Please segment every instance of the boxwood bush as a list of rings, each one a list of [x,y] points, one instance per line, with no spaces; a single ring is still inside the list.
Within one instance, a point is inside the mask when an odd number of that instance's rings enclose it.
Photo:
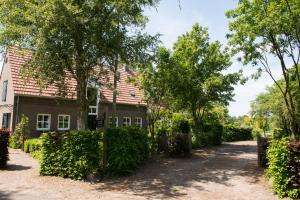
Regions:
[[[106,136],[108,145],[107,146],[107,162],[108,160],[107,167],[109,172],[115,175],[126,175],[131,173],[147,160],[149,153],[149,139],[146,132],[140,128],[134,127],[123,127],[121,128],[111,128],[106,130]]]
[[[289,138],[282,138],[277,140],[275,139],[271,140],[270,145],[268,149],[267,154],[269,165],[267,171],[267,173],[271,178],[273,186],[273,191],[281,197],[300,198],[300,186],[299,188],[300,180],[300,174],[299,176],[300,170],[300,144],[296,147],[296,151],[292,149],[289,143]]]
[[[2,168],[6,166],[8,159],[8,151],[9,135],[9,131],[5,130],[1,129],[3,130],[0,130],[0,168]]]
[[[238,127],[234,125],[225,125],[224,128],[223,137],[222,135],[222,140],[227,142],[238,141],[242,141],[253,140],[252,132],[252,128],[248,128]]]
[[[100,164],[102,159],[102,133],[95,131],[74,131],[66,133],[47,133],[42,135],[42,147],[41,151],[42,151],[40,171],[40,175],[50,175],[66,177],[79,180],[85,179],[88,175],[93,174],[97,174],[101,168]]]

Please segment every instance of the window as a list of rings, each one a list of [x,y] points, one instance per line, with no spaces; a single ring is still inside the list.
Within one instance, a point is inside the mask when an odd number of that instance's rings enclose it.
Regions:
[[[49,114],[38,114],[37,117],[37,130],[50,130],[51,119],[51,115]]]
[[[8,80],[5,80],[3,83],[2,99],[2,102],[6,102],[7,96],[7,90],[8,84]]]
[[[10,120],[10,113],[3,113],[2,120],[2,128],[6,129],[9,128]]]
[[[115,117],[115,127],[118,127],[118,117]],[[113,127],[112,126],[112,117],[110,117],[109,120],[109,126]]]
[[[135,120],[135,125],[141,128],[142,128],[142,124],[143,126],[142,122],[142,118],[140,117],[136,117]]]
[[[98,88],[96,87],[88,87],[87,90],[87,98],[89,102],[89,115],[97,115],[98,105],[97,106],[98,102]]]
[[[124,127],[132,125],[131,124],[131,118],[129,117],[124,117],[123,120],[123,125]]]
[[[58,115],[58,130],[69,130],[70,128],[70,115]]]

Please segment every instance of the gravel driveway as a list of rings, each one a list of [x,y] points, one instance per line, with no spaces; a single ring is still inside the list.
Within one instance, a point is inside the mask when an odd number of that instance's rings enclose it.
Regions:
[[[10,150],[10,159],[8,169],[0,172],[0,200],[73,200],[106,199],[184,199],[207,200],[273,200],[277,199],[267,188],[267,183],[262,177],[262,171],[257,167],[256,156],[256,142],[250,142],[244,142],[228,143],[216,148],[212,148],[194,151],[194,156],[190,159],[169,159],[163,158],[150,162],[132,176],[124,178],[105,180],[101,183],[94,184],[55,177],[41,177],[38,173],[38,163],[28,155],[18,150]]]

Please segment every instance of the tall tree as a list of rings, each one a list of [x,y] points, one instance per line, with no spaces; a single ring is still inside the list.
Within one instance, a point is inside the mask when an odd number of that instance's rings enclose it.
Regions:
[[[87,89],[87,82],[91,75],[97,74],[101,76],[101,71],[102,67],[110,63],[108,49],[118,51],[118,45],[114,46],[115,42],[110,35],[115,28],[117,20],[124,21],[124,26],[139,25],[138,21],[142,18],[142,9],[146,6],[154,6],[158,0],[99,0],[95,1],[83,0],[0,0],[0,47],[17,46],[28,49],[33,51],[33,55],[28,66],[32,67],[36,73],[40,74],[47,83],[55,83],[60,87],[67,89],[65,82],[65,78],[68,74],[77,81],[77,101],[79,109],[78,120],[80,129],[86,128],[87,118],[88,101],[86,97]]]
[[[234,86],[240,79],[240,73],[229,73],[225,74],[224,72],[231,64],[229,53],[222,49],[221,45],[218,41],[210,43],[207,29],[202,27],[198,24],[195,24],[191,31],[179,37],[173,48],[173,52],[165,49],[160,63],[157,64],[158,71],[162,76],[168,85],[166,92],[168,95],[168,101],[174,106],[180,109],[187,110],[191,113],[194,121],[196,125],[201,124],[203,117],[211,106],[215,103],[220,103],[226,105],[233,97]]]
[[[260,65],[259,71],[263,71],[269,74],[279,89],[283,97],[284,102],[288,111],[290,120],[290,128],[293,137],[300,133],[299,112],[295,104],[294,94],[291,91],[291,78],[288,71],[287,61],[289,60],[293,63],[294,71],[294,76],[297,80],[298,91],[300,92],[300,75],[298,69],[300,54],[300,24],[299,20],[300,10],[300,1],[296,0],[240,0],[237,8],[227,12],[227,16],[232,19],[232,20],[229,26],[231,32],[229,35],[231,44],[233,48],[233,54],[243,53],[241,59],[244,64]],[[284,84],[280,85],[274,77],[272,71],[274,67],[270,67],[269,58],[274,57],[278,58],[280,64],[279,66],[282,72]]]

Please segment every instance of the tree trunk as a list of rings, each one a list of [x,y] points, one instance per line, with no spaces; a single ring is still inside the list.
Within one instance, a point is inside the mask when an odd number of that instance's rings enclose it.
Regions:
[[[86,95],[87,89],[87,83],[86,79],[82,76],[81,77],[79,80],[80,80],[77,84],[77,102],[79,111],[78,112],[78,130],[85,130],[87,127],[88,107],[88,103]]]
[[[113,74],[114,72],[113,83],[113,105],[112,122],[112,127],[116,127],[116,123],[117,109],[117,94],[118,78],[118,56],[117,56],[114,67]]]

